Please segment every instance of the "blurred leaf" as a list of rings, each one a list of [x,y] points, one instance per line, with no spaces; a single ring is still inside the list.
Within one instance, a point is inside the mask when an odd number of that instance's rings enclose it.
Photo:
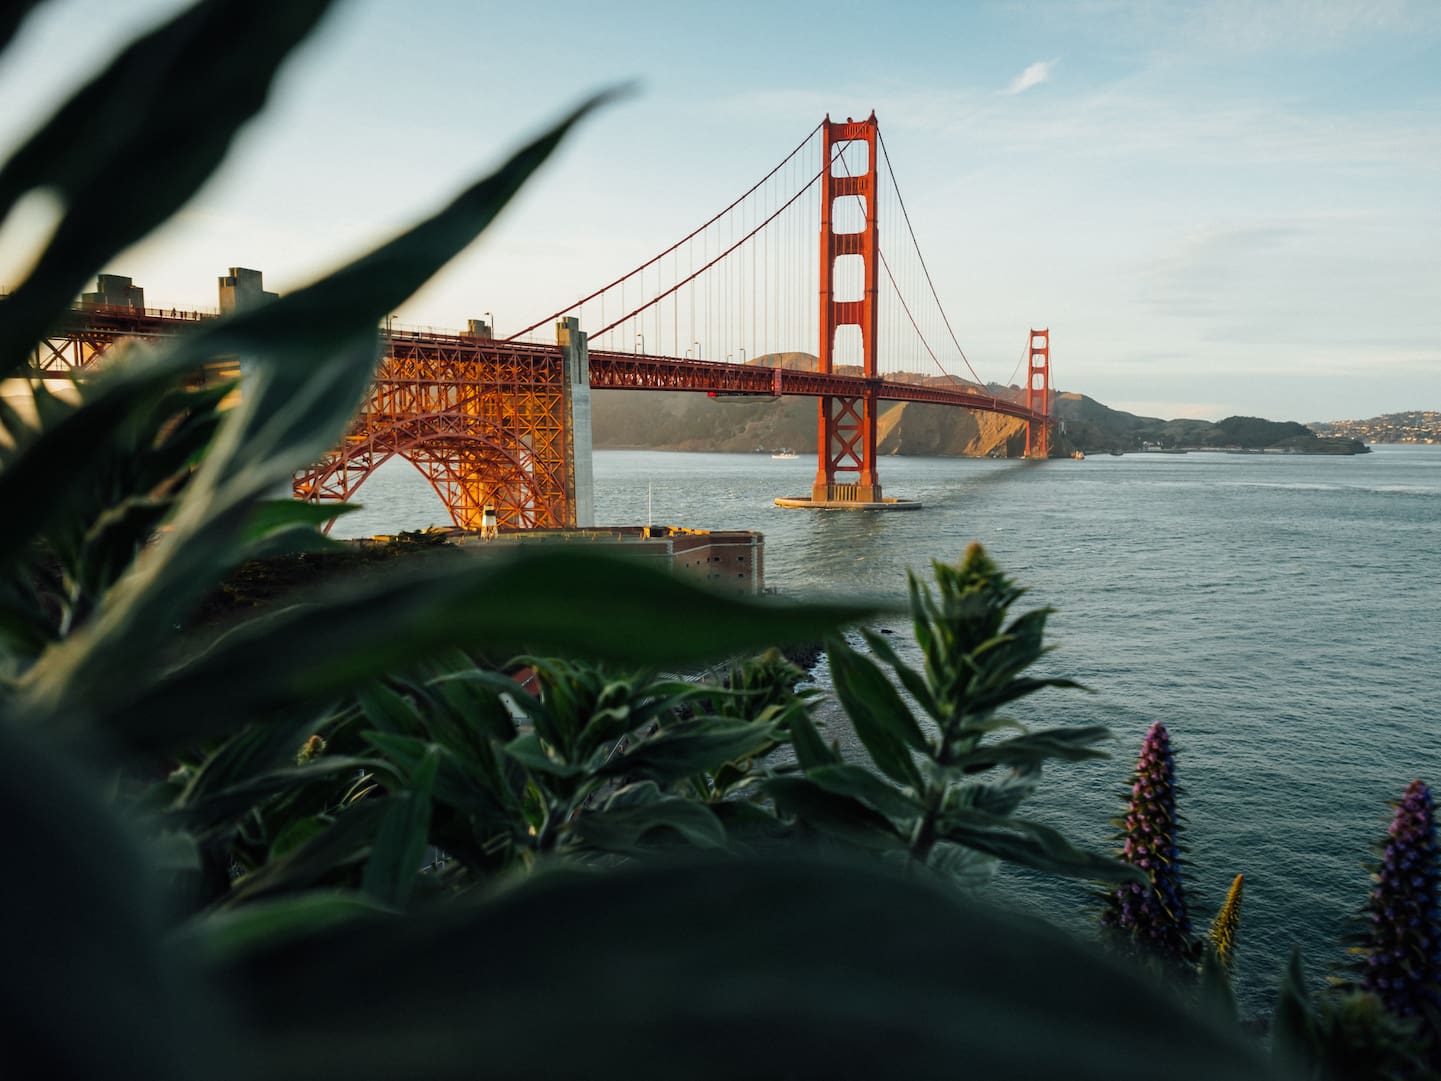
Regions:
[[[192,1064],[204,1060],[214,1037],[206,989],[192,981],[188,969],[170,964],[160,947],[168,907],[152,875],[152,862],[97,798],[98,779],[73,772],[54,756],[34,747],[0,706],[0,816],[9,823],[2,852],[7,872],[0,898],[0,926],[6,928],[3,977],[0,981],[0,1008],[5,1036],[0,1041],[0,1077],[75,1079],[119,1077],[174,1081],[193,1077]],[[218,1077],[233,1077],[227,1062],[214,1063]]]
[[[173,943],[182,950],[195,952],[209,964],[235,962],[252,950],[281,948],[287,943],[358,918],[383,916],[390,911],[363,893],[344,891],[316,891],[277,899],[259,901],[236,910],[203,915],[194,919],[173,936]]]
[[[880,770],[893,780],[919,788],[922,783],[908,750],[927,750],[927,744],[913,717],[895,689],[876,665],[834,638],[827,649],[835,692],[872,760]]]
[[[431,815],[431,796],[440,760],[440,747],[432,746],[407,780],[407,789],[392,798],[380,826],[363,878],[365,891],[382,903],[402,909],[407,902],[427,844]]]
[[[282,1081],[335,1077],[366,1081],[415,1077],[419,1062],[428,1081],[485,1076],[516,1079],[568,1077],[724,1081],[746,1076],[796,1079],[966,1077],[1005,1081],[1040,1078],[1098,1081],[1155,1076],[1160,1062],[1168,1081],[1249,1081],[1270,1076],[1255,1049],[1235,1034],[1201,1022],[1169,995],[1052,929],[959,901],[953,891],[884,873],[873,865],[845,867],[789,857],[781,861],[731,860],[639,868],[601,876],[539,876],[484,905],[393,920],[356,920],[295,942],[250,952],[215,973],[235,996],[254,1075]]]
[[[147,235],[187,201],[221,162],[240,127],[262,109],[279,65],[327,11],[331,0],[293,0],[279,5],[258,5],[241,0],[202,0],[131,43],[110,64],[83,86],[0,167],[0,222],[24,193],[40,187],[56,191],[67,210],[31,273],[0,309],[0,377],[21,366],[30,347],[107,259]],[[124,213],[115,213],[112,195],[124,183]]]
[[[223,569],[244,554],[240,537],[255,502],[330,449],[364,399],[378,356],[378,323],[487,225],[569,129],[602,95],[588,101],[516,154],[494,174],[470,187],[440,212],[375,251],[313,285],[271,303],[219,320],[175,341],[151,368],[170,373],[189,370],[215,354],[237,354],[257,360],[239,405],[228,413],[220,436],[182,498],[170,532],[148,550],[130,573],[112,590],[85,630],[47,653],[26,678],[25,696],[40,712],[105,712],[104,701],[122,673],[144,664],[157,651],[157,633],[182,619]],[[19,301],[0,306],[0,318]],[[0,326],[0,355],[4,348],[4,330]]]
[[[1276,1063],[1298,1077],[1309,1076],[1318,1053],[1318,1031],[1305,976],[1300,947],[1293,946],[1279,984],[1271,1024],[1273,1058]]]
[[[201,857],[195,838],[185,831],[167,830],[146,842],[146,853],[151,867],[160,871],[198,871],[201,867]]]
[[[1212,945],[1207,942],[1203,949],[1197,997],[1198,1006],[1212,1017],[1220,1025],[1236,1023],[1238,1018],[1236,1001],[1231,986],[1228,968]]]
[[[0,9],[0,53],[8,45],[28,14],[33,8],[38,7],[44,0],[9,0],[9,3]],[[0,221],[4,216],[0,215]]]
[[[806,640],[840,624],[874,613],[874,607],[857,603],[778,604],[718,596],[653,567],[573,552],[534,550],[499,558],[408,570],[327,591],[328,604],[292,607],[230,633],[202,656],[124,699],[119,692],[134,681],[90,689],[110,736],[131,753],[149,753],[227,731],[246,718],[314,711],[373,678],[377,672],[398,670],[455,644],[502,652],[525,642],[552,652],[643,662],[686,664],[779,641]],[[86,730],[64,715],[51,722],[56,736],[86,739]],[[576,612],[604,614],[582,619]]]
[[[654,831],[673,831],[698,848],[723,849],[727,843],[725,831],[714,814],[705,804],[687,799],[664,796],[654,784],[648,782],[617,793],[603,810],[584,814],[576,823],[576,832],[587,845],[600,850],[628,854],[643,850],[642,841]]]

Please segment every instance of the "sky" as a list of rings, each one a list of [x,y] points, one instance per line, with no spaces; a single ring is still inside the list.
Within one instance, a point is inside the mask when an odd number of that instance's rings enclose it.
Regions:
[[[924,254],[957,335],[982,378],[1005,381],[1029,327],[1051,328],[1053,384],[1135,413],[1215,419],[1234,414],[1316,422],[1441,406],[1441,3],[1375,0],[1161,3],[1121,0],[1027,3],[682,2],[550,0],[495,4],[449,0],[347,0],[287,66],[266,113],[242,134],[223,170],[165,227],[105,268],[136,278],[151,305],[214,308],[217,278],[231,265],[263,269],[268,289],[291,290],[384,240],[438,205],[592,90],[633,81],[635,93],[591,116],[487,233],[395,314],[400,321],[455,328],[491,312],[502,336],[544,316],[665,248],[750,186],[822,118],[876,113]],[[0,61],[0,154],[13,146],[128,37],[181,6],[171,0],[49,0]],[[42,196],[30,199],[0,227],[0,288],[14,288],[58,210]]]

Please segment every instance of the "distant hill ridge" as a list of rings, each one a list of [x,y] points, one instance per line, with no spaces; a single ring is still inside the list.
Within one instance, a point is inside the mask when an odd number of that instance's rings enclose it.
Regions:
[[[817,451],[817,410],[813,401],[805,398],[713,398],[687,392],[597,391],[593,399],[593,430],[595,447],[731,452]],[[1346,454],[1364,452],[1364,445],[1353,439],[1321,439],[1303,424],[1234,416],[1218,422],[1143,417],[1117,410],[1077,393],[1058,393],[1054,399],[1054,412],[1065,425],[1053,453],[1132,451],[1148,449],[1234,449]],[[881,454],[1015,458],[1025,454],[1025,423],[1014,418],[938,405],[884,402],[878,420],[878,449]],[[906,373],[889,377],[926,385],[960,382],[999,397],[1024,400],[1024,390],[1016,386],[986,385],[921,373]],[[818,359],[807,352],[765,354],[748,361],[754,366],[815,371]],[[838,366],[836,371],[860,373],[857,366]]]

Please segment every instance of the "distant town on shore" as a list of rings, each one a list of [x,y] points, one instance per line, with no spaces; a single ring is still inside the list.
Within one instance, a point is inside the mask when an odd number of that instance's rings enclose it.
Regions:
[[[1441,444],[1441,411],[1415,410],[1385,414],[1363,420],[1340,420],[1325,422],[1313,422],[1308,425],[1317,435],[1357,439],[1367,443],[1382,444]]]

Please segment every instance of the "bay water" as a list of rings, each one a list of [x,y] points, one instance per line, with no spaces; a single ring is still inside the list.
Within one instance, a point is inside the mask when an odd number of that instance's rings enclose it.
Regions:
[[[1039,792],[1021,811],[1092,847],[1109,850],[1140,740],[1152,721],[1165,721],[1175,746],[1189,860],[1185,878],[1193,922],[1203,930],[1237,872],[1247,877],[1235,983],[1245,1013],[1267,1014],[1280,969],[1294,944],[1302,947],[1313,978],[1346,962],[1343,937],[1371,887],[1367,867],[1389,821],[1389,805],[1416,776],[1441,786],[1441,446],[1378,446],[1368,456],[1330,457],[1208,453],[1107,456],[1033,464],[965,459],[887,458],[880,465],[885,494],[923,501],[925,509],[905,512],[821,512],[777,509],[774,496],[807,494],[816,467],[810,458],[604,450],[595,454],[597,522],[763,531],[767,584],[787,594],[866,594],[903,602],[908,568],[926,577],[931,560],[955,561],[971,541],[980,541],[1010,576],[1032,589],[1020,606],[1052,606],[1046,674],[1072,676],[1090,689],[1043,691],[1014,711],[1029,725],[1105,723],[1114,734],[1109,760],[1049,767]],[[356,497],[368,509],[340,521],[348,535],[390,532],[449,521],[438,499],[412,468],[394,459]],[[1098,907],[1093,888],[1007,868],[992,888],[1009,903],[1089,934]],[[904,615],[883,622],[904,658],[919,663]],[[842,723],[833,704],[820,713],[834,734]],[[828,691],[824,661],[813,676]]]

